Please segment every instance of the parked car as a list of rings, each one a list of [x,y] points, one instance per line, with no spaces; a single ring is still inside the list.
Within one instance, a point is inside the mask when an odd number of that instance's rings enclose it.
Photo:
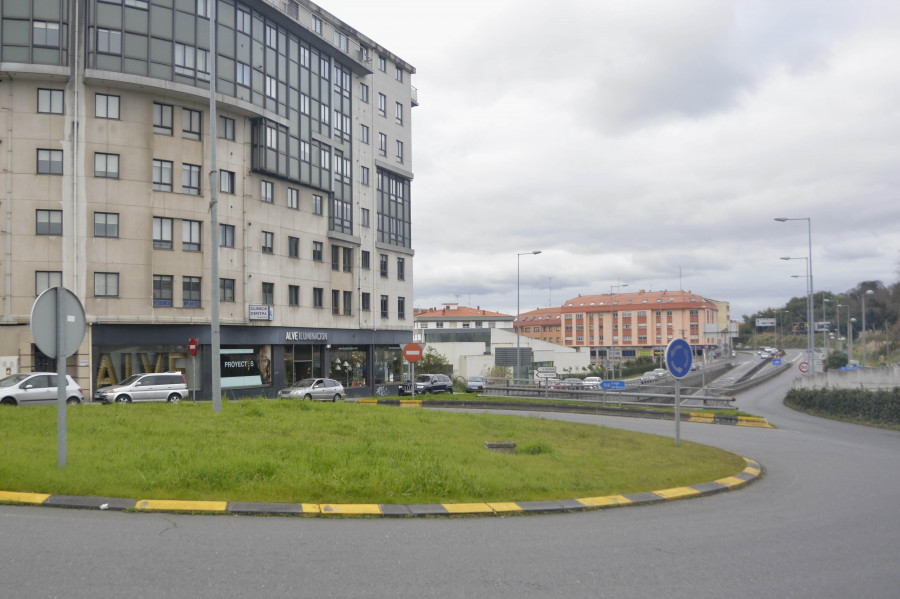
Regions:
[[[419,394],[447,392],[453,394],[453,385],[452,381],[448,376],[441,374],[422,374],[416,376],[415,383],[415,393]],[[401,396],[406,395],[412,395],[411,385],[408,382],[400,386],[399,393]]]
[[[468,378],[466,385],[466,393],[483,391],[487,381],[486,377],[482,376],[472,376]]]
[[[51,404],[56,402],[58,398],[57,373],[43,372],[9,374],[0,380],[0,405],[28,405]],[[66,374],[66,404],[75,404],[84,402],[82,390],[70,376]]]
[[[299,380],[289,387],[281,390],[277,393],[277,398],[303,399],[325,401],[339,401],[344,399],[346,395],[343,385],[337,380],[325,378],[307,378]]]
[[[165,373],[145,373],[135,374],[125,379],[118,384],[104,387],[96,390],[93,395],[94,401],[109,403],[115,402],[122,403],[149,401],[166,401],[170,403],[176,403],[187,396],[188,392],[184,375],[180,372],[169,372]]]
[[[643,373],[640,379],[640,383],[647,383],[656,381],[658,377],[654,371],[648,371]]]
[[[579,378],[570,377],[563,380],[563,387],[567,389],[584,389],[584,381]]]
[[[601,377],[592,376],[584,378],[583,384],[585,389],[591,389],[593,390],[600,389],[600,385],[602,381]]]

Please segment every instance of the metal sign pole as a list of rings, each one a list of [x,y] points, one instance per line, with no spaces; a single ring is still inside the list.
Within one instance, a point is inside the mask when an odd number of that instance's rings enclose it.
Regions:
[[[56,287],[55,292],[56,310],[56,338],[57,382],[58,464],[59,469],[65,467],[67,463],[67,425],[66,418],[67,414],[66,405],[67,382],[66,377],[66,353],[63,348],[65,348],[65,322],[66,322],[62,287]]]
[[[675,409],[675,436],[676,446],[680,446],[680,394],[681,380],[676,378]]]

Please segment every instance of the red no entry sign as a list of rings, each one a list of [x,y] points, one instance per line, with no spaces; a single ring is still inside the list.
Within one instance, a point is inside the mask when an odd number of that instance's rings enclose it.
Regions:
[[[197,339],[192,337],[189,341],[189,352],[191,356],[195,356],[197,352],[198,348],[198,341]]]
[[[404,358],[409,362],[415,363],[415,362],[419,361],[422,356],[422,348],[419,344],[411,343],[404,346],[403,353]]]

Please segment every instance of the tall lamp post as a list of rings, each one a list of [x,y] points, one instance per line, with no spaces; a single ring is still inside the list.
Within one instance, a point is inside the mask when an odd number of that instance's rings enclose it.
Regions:
[[[823,346],[825,350],[826,359],[828,354],[829,349],[828,334],[827,327],[824,326],[827,321],[826,310],[826,303],[830,303],[832,300],[825,298],[823,293],[822,303],[823,313]]]
[[[864,368],[867,363],[866,329],[866,296],[870,296],[874,295],[874,291],[871,288],[862,295],[862,353],[863,358],[861,364]]]
[[[848,364],[853,358],[853,351],[852,324],[856,324],[856,318],[852,317],[848,319],[847,330],[848,328]]]
[[[521,327],[520,318],[520,257],[523,255],[536,255],[541,253],[541,250],[533,250],[535,251],[517,253],[517,306],[516,329],[516,366],[514,380],[517,383],[520,376],[520,370],[521,366],[520,362],[520,331]]]
[[[849,307],[839,303],[836,306],[836,329],[838,336],[838,341],[842,340],[841,339],[840,334],[840,309],[844,307]],[[843,351],[842,342],[841,344],[840,351]]]
[[[810,374],[814,374],[815,370],[814,341],[813,311],[811,287],[811,277],[809,273],[809,257],[781,257],[782,260],[806,260],[806,275],[791,275],[792,278],[806,278],[807,286],[807,359],[810,369]]]
[[[811,375],[815,375],[815,359],[813,330],[812,332],[813,314],[812,295],[814,287],[813,284],[811,220],[809,217],[795,218],[778,217],[773,220],[780,222],[793,221],[807,221],[808,227],[808,258],[807,264],[808,286],[808,302],[807,311],[808,315],[807,348],[809,366]]]

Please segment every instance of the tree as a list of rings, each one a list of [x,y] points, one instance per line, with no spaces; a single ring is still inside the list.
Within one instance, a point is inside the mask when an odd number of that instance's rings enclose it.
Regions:
[[[847,355],[842,352],[833,351],[828,357],[825,364],[825,370],[839,369],[847,365],[849,360]]]
[[[439,374],[445,374],[449,376],[453,374],[453,367],[444,355],[440,354],[433,346],[426,346],[421,358],[416,364],[416,370],[418,373]]]

